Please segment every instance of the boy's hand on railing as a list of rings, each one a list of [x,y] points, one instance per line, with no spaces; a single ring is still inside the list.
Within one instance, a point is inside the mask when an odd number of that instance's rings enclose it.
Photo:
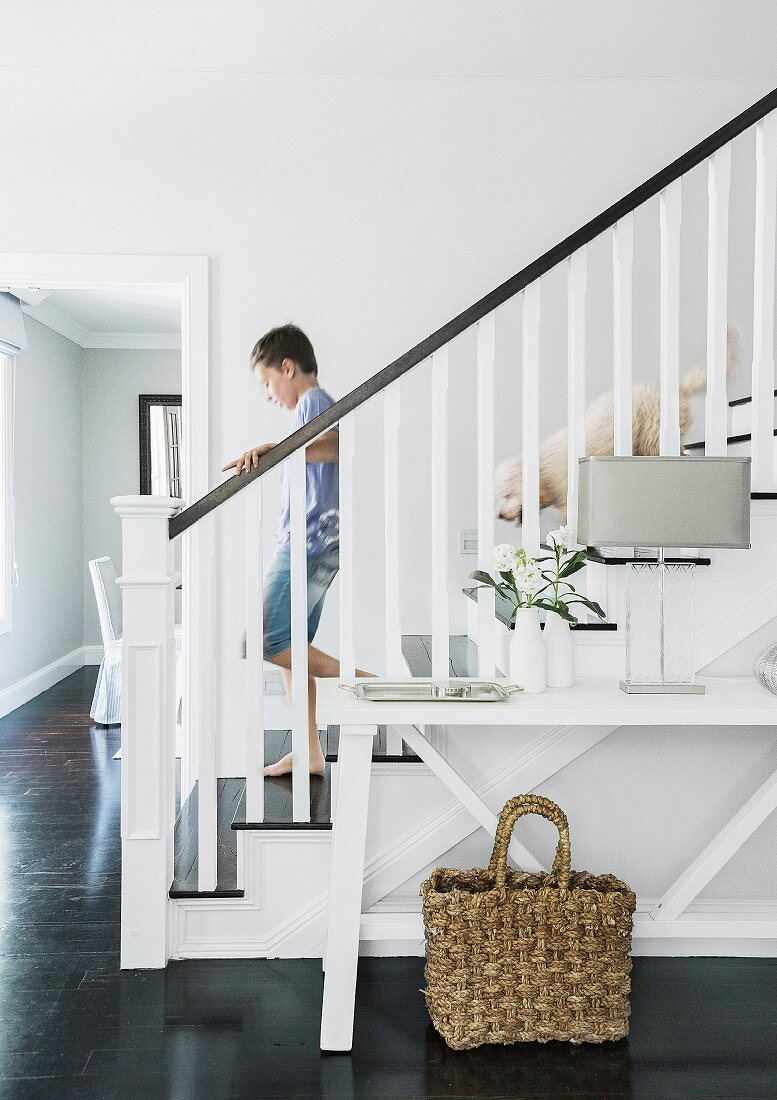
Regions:
[[[244,453],[237,459],[222,467],[222,473],[234,468],[236,474],[249,471],[250,469],[258,467],[259,459],[273,448],[276,444],[266,443],[252,449]]]

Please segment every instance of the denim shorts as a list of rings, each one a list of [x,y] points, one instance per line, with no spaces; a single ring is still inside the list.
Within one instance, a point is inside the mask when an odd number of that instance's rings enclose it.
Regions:
[[[291,648],[290,553],[277,551],[264,574],[264,636],[263,643],[265,660]],[[326,594],[339,568],[339,547],[335,546],[316,556],[309,556],[307,560],[307,597],[308,643],[312,642],[318,627]]]

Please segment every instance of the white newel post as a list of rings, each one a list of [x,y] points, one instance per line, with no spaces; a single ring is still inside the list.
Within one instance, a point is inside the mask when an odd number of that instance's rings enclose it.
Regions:
[[[174,594],[179,575],[173,571],[173,546],[168,537],[168,520],[182,507],[182,501],[162,496],[119,496],[110,500],[122,522],[122,570],[117,582],[122,592],[123,638],[122,665],[122,707],[121,818],[122,854],[121,914],[121,968],[165,968],[169,957],[168,920],[170,904],[168,893],[173,878],[173,835],[175,815],[175,637]]]

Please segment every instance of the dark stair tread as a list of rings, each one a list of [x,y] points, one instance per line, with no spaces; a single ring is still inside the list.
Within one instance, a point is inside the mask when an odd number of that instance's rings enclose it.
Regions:
[[[198,847],[197,828],[198,806],[198,785],[196,781],[176,820],[174,838],[174,879],[168,895],[172,898],[222,897],[244,897],[244,891],[237,888],[237,846],[231,826],[245,789],[245,780],[241,778],[219,778],[217,782],[217,888],[213,891],[198,891]]]
[[[231,830],[253,831],[294,829],[299,830],[331,830],[331,770],[328,765],[322,777],[310,776],[310,822],[293,822],[292,776],[274,778],[266,777],[264,781],[264,822],[246,822],[245,781],[243,781],[243,794],[231,825]],[[265,734],[265,763],[270,764],[291,751],[291,730],[267,730]]]
[[[373,743],[372,763],[389,763],[420,762],[420,758],[403,744],[403,755],[388,755],[387,750],[386,726],[378,726],[378,731]],[[326,762],[331,763],[336,763],[338,758],[339,726],[335,725],[330,725],[327,730],[326,741]]]
[[[593,561],[608,566],[614,566],[632,563],[649,564],[657,564],[658,557],[637,556],[632,557],[600,552],[599,548],[587,547],[587,557],[589,561]],[[694,557],[687,557],[667,556],[664,560],[665,564],[692,564],[698,566],[711,566],[711,558],[702,556]],[[613,629],[614,625],[602,623],[600,629]]]
[[[727,437],[727,444],[734,444],[744,442],[748,442],[752,440],[752,433],[746,433]],[[684,450],[697,450],[705,448],[705,439],[691,443],[684,444]],[[777,438],[777,426],[773,431],[773,435]]]
[[[265,819],[261,822],[246,822],[245,800],[244,798],[231,826],[231,830],[250,831],[288,829],[304,830],[319,829],[331,830],[331,767],[327,765],[323,776],[310,776],[310,822],[294,822],[293,814],[292,778],[288,776],[274,778],[268,777],[264,779],[264,805]]]

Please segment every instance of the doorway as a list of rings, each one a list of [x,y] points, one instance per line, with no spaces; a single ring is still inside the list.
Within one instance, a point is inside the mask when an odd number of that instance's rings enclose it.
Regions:
[[[0,288],[27,292],[31,298],[49,291],[51,299],[85,292],[127,300],[154,297],[177,301],[180,318],[180,377],[181,413],[179,446],[182,499],[189,505],[208,491],[210,462],[209,427],[209,259],[203,256],[161,256],[0,254]],[[181,538],[181,609],[183,644],[183,713],[182,792],[184,798],[196,778],[200,753],[209,751],[212,734],[212,677],[198,674],[199,669],[212,660],[212,584],[213,536],[211,524],[198,524]],[[45,688],[59,678],[55,670],[52,678]],[[33,683],[30,697],[38,693]],[[41,516],[42,530],[47,517]],[[49,462],[53,456],[41,455]]]

